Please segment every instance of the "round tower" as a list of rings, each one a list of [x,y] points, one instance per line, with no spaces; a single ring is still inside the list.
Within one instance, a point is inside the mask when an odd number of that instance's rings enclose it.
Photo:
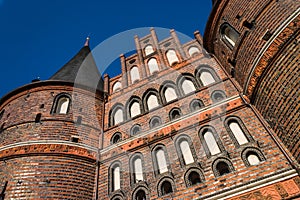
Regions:
[[[95,196],[98,167],[97,163],[98,159],[99,137],[102,131],[102,123],[103,97],[99,73],[92,57],[88,46],[84,46],[72,59],[47,81],[36,80],[30,84],[21,87],[13,91],[2,98],[0,104],[1,115],[0,120],[1,131],[0,136],[0,185],[6,190],[1,192],[8,199],[39,199],[40,197],[52,199],[91,199]]]
[[[204,38],[204,45],[209,52],[217,57],[217,58],[231,75],[238,81],[243,89],[244,93],[248,95],[253,103],[283,142],[293,154],[298,161],[300,161],[300,147],[299,133],[300,129],[299,112],[299,104],[300,100],[299,91],[299,53],[300,49],[299,45],[300,37],[299,31],[300,23],[299,17],[300,9],[300,5],[299,1],[289,0],[255,0],[251,1],[247,0],[226,0],[222,1],[214,1],[214,6],[206,27]]]

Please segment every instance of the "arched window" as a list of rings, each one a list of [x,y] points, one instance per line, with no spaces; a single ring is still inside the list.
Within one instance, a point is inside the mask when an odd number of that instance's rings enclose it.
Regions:
[[[109,169],[109,173],[110,181],[109,179],[110,187],[110,192],[113,192],[117,190],[121,189],[121,164],[119,162],[115,162],[117,163],[112,164],[110,168]]]
[[[173,100],[177,99],[177,95],[175,89],[171,87],[167,87],[164,92],[164,95],[166,102],[169,102]]]
[[[175,188],[175,186],[174,182],[172,178],[168,176],[164,176],[159,182],[157,186],[158,191],[158,195],[161,196],[163,196],[174,192]]]
[[[174,108],[170,111],[169,116],[171,122],[173,120],[181,117],[181,110],[178,108]]]
[[[130,106],[130,115],[132,118],[136,116],[141,114],[141,112],[140,103],[135,101],[136,102],[133,102]]]
[[[151,58],[148,62],[148,65],[150,74],[154,74],[152,73],[157,72],[159,71],[157,60],[155,58]]]
[[[131,173],[132,183],[134,184],[139,182],[140,181],[144,181],[143,170],[143,163],[141,155],[139,153],[135,155],[130,159],[131,161],[131,165],[130,163],[131,169]]]
[[[253,148],[249,147],[251,148],[246,148],[242,153],[242,158],[246,166],[251,166],[260,164],[261,162],[265,160],[265,158],[261,152],[261,151],[255,148]]]
[[[199,137],[200,137],[204,148],[208,157],[221,153],[224,149],[222,144],[214,128],[209,126],[204,126],[206,127],[201,128],[199,132]]]
[[[206,86],[215,82],[215,80],[211,73],[208,71],[202,71],[200,74],[200,79],[204,87],[205,86]]]
[[[168,171],[167,163],[164,150],[163,149],[159,149],[157,150],[156,150],[155,154],[157,162],[158,168],[158,173],[161,174]]]
[[[230,173],[230,169],[227,163],[223,162],[219,162],[216,167],[217,171],[218,171],[219,175],[220,176]]]
[[[111,144],[114,144],[119,142],[120,140],[121,142],[122,137],[121,133],[118,132],[114,134],[111,139]]]
[[[139,190],[136,194],[134,200],[146,200],[146,194],[144,190]]]
[[[63,93],[61,94],[59,94],[55,97],[52,109],[52,113],[63,114],[67,114],[69,112],[70,108],[71,98],[69,94]]]
[[[151,94],[147,99],[147,106],[149,111],[159,106],[159,104],[157,96],[153,94]]]
[[[224,158],[220,158],[213,162],[213,171],[216,177],[225,175],[232,172],[233,170],[234,172],[234,169],[230,161]]]
[[[58,100],[57,110],[56,108],[56,113],[63,114],[67,114],[69,106],[70,100],[70,99],[66,97],[63,97]]]
[[[132,67],[130,71],[131,79],[131,83],[134,83],[135,81],[140,79],[139,71],[137,66],[133,66],[135,67]]]
[[[200,53],[200,50],[196,47],[193,46],[189,48],[188,52],[191,57],[196,55]]]
[[[217,90],[219,91],[214,91],[211,96],[212,98],[212,100],[214,103],[224,100],[226,97],[225,93],[222,91]]]
[[[118,81],[114,83],[113,88],[113,92],[114,92],[122,88],[122,86],[120,82]]]
[[[220,30],[222,39],[225,43],[225,44],[231,48],[233,48],[235,45],[239,37],[239,33],[231,26],[227,23],[225,23],[221,25]]]
[[[202,101],[197,99],[194,99],[190,104],[190,110],[193,111],[191,112],[196,111],[203,107],[204,105]]]
[[[204,181],[204,177],[203,174],[200,169],[193,167],[194,168],[190,168],[185,174],[184,177],[187,187],[193,186],[203,182]]]
[[[191,184],[191,185],[195,185],[201,183],[201,179],[199,174],[196,172],[194,171],[190,173],[188,179],[189,177],[189,180]]]
[[[247,155],[247,159],[250,165],[257,165],[261,162],[258,156],[254,153],[250,153]]]
[[[171,49],[172,50],[168,50],[166,53],[167,59],[170,66],[171,66],[179,62],[179,60],[175,51]]]
[[[237,141],[239,145],[245,144],[249,142],[245,135],[240,126],[237,122],[237,121],[230,120],[232,121],[229,121],[228,125],[230,129]]]
[[[154,52],[154,50],[152,46],[153,45],[147,45],[144,50],[145,52],[146,57],[148,55],[149,55]]]
[[[135,125],[131,128],[130,132],[132,136],[140,133],[141,131],[141,126],[136,124],[137,125]]]
[[[245,126],[243,122],[238,117],[234,116],[228,116],[224,122],[224,125],[232,139],[236,146],[238,147],[241,145],[249,143],[250,141],[253,142],[253,139],[248,131]]]
[[[193,163],[194,163],[194,159],[190,148],[189,144],[186,140],[182,140],[179,144],[181,153],[182,153],[183,159],[186,165]]]
[[[189,136],[185,135],[180,135],[176,138],[175,143],[175,145],[179,159],[181,165],[188,165],[195,162],[196,158],[196,153],[194,149],[193,144]]]
[[[214,137],[213,133],[209,130],[207,130],[204,134],[203,136],[209,150],[211,155],[215,155],[221,152],[219,147]]]
[[[196,85],[196,81],[193,75],[191,74],[186,73],[184,74],[183,74],[179,76],[178,76],[177,80],[177,84],[181,92],[181,94],[186,95],[191,93],[195,91],[197,86]]]
[[[162,196],[168,194],[173,193],[173,191],[172,184],[168,181],[164,181],[161,185]]]
[[[214,70],[208,65],[207,65],[203,64],[205,65],[200,65],[195,71],[195,75],[197,79],[200,83],[200,85],[205,86],[209,85],[216,82],[219,78]]]
[[[161,174],[162,174],[169,171],[168,164],[167,155],[166,151],[165,146],[161,145],[157,145],[152,151],[152,155],[153,161],[155,172],[156,175]]]
[[[110,114],[110,126],[113,126],[117,124],[121,123],[125,120],[124,117],[124,113],[123,109],[124,110],[122,105],[121,104],[117,104],[119,105],[116,105],[111,109]]]
[[[161,119],[161,118],[157,116],[153,116],[155,117],[152,117],[149,124],[150,126],[150,128],[154,128],[162,124]]]

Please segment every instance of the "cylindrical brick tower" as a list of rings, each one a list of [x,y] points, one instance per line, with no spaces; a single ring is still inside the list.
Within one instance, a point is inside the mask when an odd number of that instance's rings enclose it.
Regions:
[[[103,94],[100,86],[95,87],[91,84],[99,83],[100,75],[91,56],[89,47],[85,46],[64,66],[52,77],[46,81],[36,81],[12,91],[1,99],[0,106],[1,117],[0,122],[1,129],[0,138],[0,181],[1,187],[6,184],[5,191],[5,199],[38,199],[42,198],[55,199],[91,199],[96,195],[98,170],[98,158],[99,136],[102,131],[101,127],[103,106]]]
[[[299,54],[300,48],[299,44],[300,38],[299,30],[300,24],[299,18],[300,8],[300,2],[293,0],[256,0],[252,1],[246,0],[221,0],[212,2],[214,3],[213,9],[206,27],[204,38],[204,45],[211,54],[214,54],[226,69],[240,84],[243,87],[244,93],[248,95],[253,103],[283,142],[293,154],[298,161],[300,161],[300,145],[299,134],[300,130],[299,111],[300,102],[299,87]]]

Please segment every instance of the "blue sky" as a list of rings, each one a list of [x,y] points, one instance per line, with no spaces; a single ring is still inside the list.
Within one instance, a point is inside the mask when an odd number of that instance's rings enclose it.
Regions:
[[[86,37],[90,35],[91,39],[90,44],[91,50],[100,43],[110,37],[121,32],[131,29],[143,27],[161,27],[175,30],[192,37],[195,30],[199,30],[203,34],[204,30],[212,5],[212,0],[198,0],[184,1],[180,0],[168,1],[157,0],[145,1],[124,1],[76,0],[0,0],[0,18],[1,22],[0,41],[1,46],[0,51],[0,64],[1,68],[0,89],[0,97],[13,90],[25,84],[30,83],[32,79],[39,77],[43,80],[47,80],[51,76],[72,57],[76,54],[83,45]],[[118,74],[120,66],[115,62],[113,67],[108,72],[112,74]],[[134,38],[130,41],[134,44]],[[145,35],[139,35],[140,38]]]

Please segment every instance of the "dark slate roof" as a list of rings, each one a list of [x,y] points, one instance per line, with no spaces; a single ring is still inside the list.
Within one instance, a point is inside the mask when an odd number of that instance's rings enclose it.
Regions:
[[[82,85],[94,89],[102,90],[103,86],[103,81],[100,74],[93,57],[90,49],[89,46],[85,46],[81,48],[81,49],[75,56],[50,78],[50,80],[56,80],[70,82],[74,83],[74,85]]]

